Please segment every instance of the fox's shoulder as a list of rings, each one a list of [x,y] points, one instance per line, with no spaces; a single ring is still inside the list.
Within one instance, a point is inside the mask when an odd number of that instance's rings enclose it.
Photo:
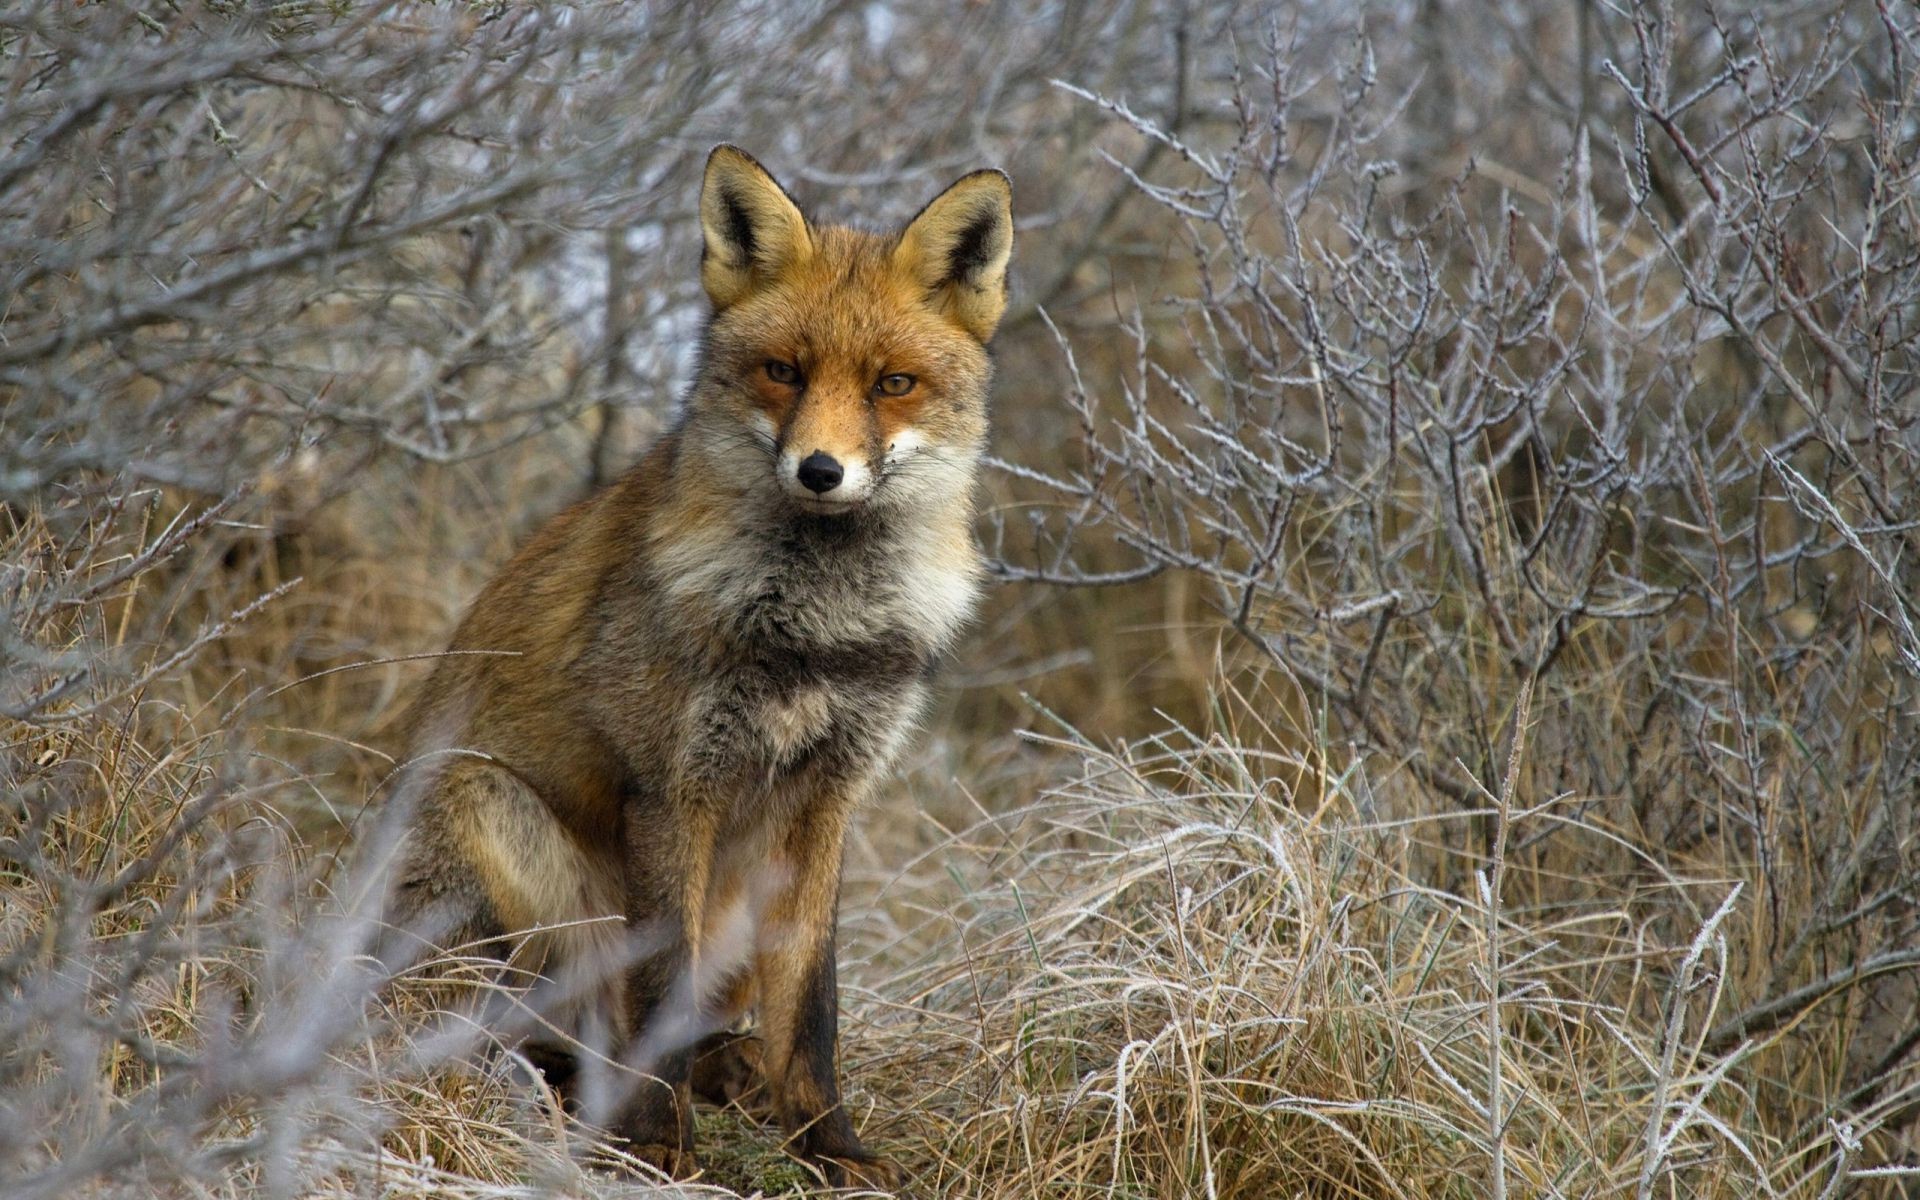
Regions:
[[[528,650],[528,643],[579,627],[608,577],[645,555],[649,530],[664,506],[658,482],[668,471],[677,452],[677,434],[670,432],[657,441],[639,464],[610,485],[570,505],[549,519],[520,547],[478,597],[455,638],[455,647],[496,646]]]

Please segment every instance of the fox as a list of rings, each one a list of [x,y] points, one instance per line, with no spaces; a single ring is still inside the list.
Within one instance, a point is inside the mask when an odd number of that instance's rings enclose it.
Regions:
[[[974,533],[976,482],[987,441],[992,338],[1006,309],[1013,231],[1011,180],[999,169],[978,170],[955,181],[895,232],[813,222],[780,183],[744,150],[722,143],[707,157],[699,195],[700,278],[710,307],[690,384],[668,429],[617,481],[551,519],[482,590],[431,673],[411,717],[411,798],[392,872],[390,921],[452,943],[510,944],[513,964],[560,987],[572,1031],[598,1030],[620,1070],[588,1071],[594,1056],[529,1043],[529,1056],[640,1159],[678,1179],[696,1173],[692,1096],[738,1097],[750,1076],[794,1153],[834,1186],[897,1187],[901,1172],[862,1142],[843,1103],[838,1058],[837,928],[843,849],[851,820],[900,759],[929,699],[932,675],[970,619],[986,573]]]

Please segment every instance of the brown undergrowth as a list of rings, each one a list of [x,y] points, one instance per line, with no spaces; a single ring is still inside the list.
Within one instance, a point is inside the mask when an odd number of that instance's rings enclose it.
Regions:
[[[1900,6],[1797,0],[1715,7],[1385,2],[1291,18],[1231,4],[787,6],[460,6],[76,7],[45,2],[0,23],[0,823],[0,1194],[24,1197],[607,1197],[658,1194],[594,1131],[561,1115],[509,1044],[451,996],[515,997],[472,946],[423,962],[375,961],[371,898],[400,715],[466,602],[533,527],[629,460],[669,410],[698,321],[689,195],[708,143],[748,142],[824,212],[912,214],[931,178],[995,160],[1016,179],[1018,286],[996,353],[995,453],[979,528],[1000,575],[901,779],[863,816],[850,847],[841,931],[844,1059],[857,1123],[909,1170],[914,1195],[966,1197],[1912,1197],[1920,1174],[1920,621],[1915,24]],[[808,1193],[808,1175],[745,1113],[703,1111],[701,1195]]]

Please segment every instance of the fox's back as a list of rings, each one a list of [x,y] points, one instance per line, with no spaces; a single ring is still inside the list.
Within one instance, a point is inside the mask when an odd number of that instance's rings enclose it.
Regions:
[[[574,799],[581,808],[611,809],[621,785],[600,732],[593,727],[580,674],[582,660],[594,639],[590,616],[608,576],[632,549],[629,540],[637,523],[644,523],[645,491],[614,484],[556,514],[526,542],[475,599],[434,670],[411,716],[408,738],[416,758],[448,753],[486,755],[515,770],[546,797]],[[664,441],[649,456],[671,452]]]

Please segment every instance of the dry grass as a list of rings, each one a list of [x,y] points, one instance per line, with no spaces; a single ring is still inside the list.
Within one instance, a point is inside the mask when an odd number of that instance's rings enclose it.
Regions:
[[[1275,749],[1312,735],[1261,723],[1282,706],[1257,677],[1251,692],[1222,688],[1215,726],[1104,749],[1064,729],[1028,737],[1017,769],[981,767],[1008,794],[975,802],[934,753],[864,825],[844,925],[848,1067],[862,1124],[916,1174],[915,1194],[1001,1196],[1488,1196],[1497,1170],[1511,1195],[1826,1195],[1852,1162],[1834,1135],[1773,1126],[1745,1080],[1755,1051],[1705,1052],[1700,1042],[1731,1005],[1728,920],[1741,888],[1709,877],[1644,881],[1702,915],[1692,927],[1653,936],[1616,896],[1565,901],[1566,881],[1512,854],[1455,892],[1429,883],[1445,825],[1488,820],[1502,852],[1546,835],[1609,859],[1629,849],[1565,798],[1514,792],[1528,750],[1523,699],[1508,777],[1488,780],[1478,809],[1401,814],[1363,764]],[[407,987],[367,1014],[359,1008],[369,974],[351,963],[367,932],[323,861],[306,859],[289,822],[239,780],[195,823],[168,796],[203,795],[218,730],[193,737],[191,717],[113,742],[80,743],[55,731],[11,744],[25,787],[86,767],[89,799],[11,843],[63,868],[10,877],[6,950],[54,968],[137,966],[136,977],[89,987],[117,1035],[10,1060],[10,1098],[58,1119],[56,1146],[113,1145],[89,1194],[137,1193],[189,1165],[218,1194],[482,1196],[627,1194],[603,1140],[557,1114],[517,1059],[431,1019],[437,990]],[[805,1191],[805,1173],[744,1117],[712,1112],[701,1123],[712,1185],[748,1194]],[[7,1019],[17,1047],[62,1026],[17,1001],[59,1002],[30,969]],[[80,878],[112,898],[64,948],[55,936]],[[72,1194],[49,1160],[14,1157],[38,1194]],[[113,1090],[56,1096],[93,1061]],[[97,883],[153,862],[159,869],[122,889]],[[128,956],[123,943],[158,931],[164,944]]]
[[[496,1029],[472,1025],[439,975],[506,997],[477,959],[376,963],[370,882],[400,715],[461,609],[521,537],[635,451],[661,420],[690,327],[689,171],[710,139],[746,140],[828,211],[906,216],[935,177],[995,158],[1019,181],[1022,284],[998,353],[997,449],[982,531],[1005,577],[955,663],[914,764],[856,831],[842,918],[843,1051],[857,1123],[913,1175],[912,1195],[968,1197],[1909,1197],[1920,1193],[1920,540],[1913,339],[1920,294],[1915,25],[1893,7],[1783,1],[1711,16],[1486,2],[1306,11],[1289,27],[1222,5],[892,7],[791,17],[780,5],[655,13],[595,5],[560,23],[521,10],[274,7],[267,16],[38,5],[0,21],[0,267],[13,290],[0,318],[0,1183],[6,1196],[469,1197],[809,1194],[810,1178],[744,1113],[702,1112],[703,1180],[676,1188],[635,1177],[596,1131],[560,1116]]]

